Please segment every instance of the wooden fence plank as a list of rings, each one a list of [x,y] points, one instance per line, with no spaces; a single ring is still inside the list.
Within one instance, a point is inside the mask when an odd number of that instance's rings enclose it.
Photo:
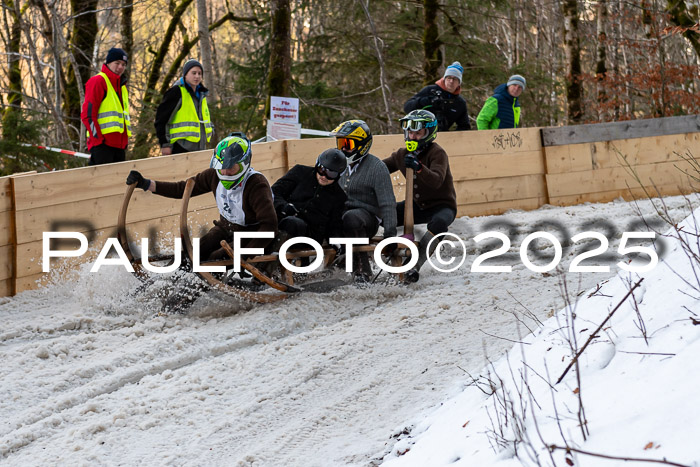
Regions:
[[[625,166],[595,170],[558,174],[548,174],[546,177],[550,198],[571,195],[575,195],[627,189],[629,187],[635,188],[640,184]],[[690,186],[687,177],[677,167],[675,162],[641,165],[635,167],[636,174],[645,186],[674,184],[684,187]]]
[[[547,163],[547,170],[549,174],[572,172],[615,167],[625,164],[624,157],[630,165],[640,165],[671,161],[680,161],[685,154],[700,155],[700,134],[685,134],[652,137],[562,146],[545,147],[545,155]]]
[[[48,285],[48,280],[49,276],[44,274],[34,274],[36,275],[25,277],[15,279],[14,283],[15,293],[17,294],[24,291],[30,290],[34,290],[40,287]]]
[[[85,232],[112,227],[116,225],[119,212],[124,195],[115,195],[110,197],[90,199],[71,203],[25,210],[16,212],[17,234],[19,244],[42,240],[43,232],[59,230],[66,231]],[[181,206],[181,200],[166,198],[140,191],[133,195],[129,208],[128,217],[128,222],[150,219],[156,216],[166,216],[179,213]],[[191,199],[190,210],[207,208],[215,206],[215,200],[212,194],[205,194]]]
[[[124,193],[124,181],[130,170],[138,170],[147,178],[158,180],[182,180],[194,175],[208,167],[212,152],[208,150],[170,156],[167,156],[59,171],[19,177],[15,178],[16,207],[17,211],[38,207],[75,202],[85,199],[85,193],[90,193],[91,197],[98,198]],[[254,145],[253,167],[262,172],[272,169],[284,169],[284,162],[276,162],[283,154],[284,141]]]
[[[470,180],[527,175],[541,175],[545,174],[544,159],[540,150],[496,155],[485,155],[449,156],[450,169],[455,180]]]
[[[11,182],[10,181],[11,176],[4,177],[0,177],[0,213],[5,212],[12,210]]]
[[[684,116],[616,122],[570,126],[551,128],[541,128],[543,146],[552,146],[618,140],[624,139],[700,132],[700,115]]]
[[[14,238],[14,220],[13,211],[7,211],[3,212],[0,212],[0,246],[3,246],[12,243]]]
[[[123,193],[106,197],[82,200],[64,204],[27,209],[16,212],[17,234],[20,243],[24,243],[41,240],[43,232],[58,230],[82,232],[114,226],[123,200],[123,195],[126,185],[118,185]],[[151,219],[155,216],[166,216],[179,213],[181,204],[181,200],[162,197],[151,193],[146,193],[139,189],[135,191],[129,206],[128,222]],[[216,202],[212,194],[206,193],[200,196],[193,197],[190,204],[190,210],[203,209],[215,206]],[[277,176],[283,173],[284,169],[267,170],[267,174],[273,173]]]
[[[686,187],[680,187],[675,183],[670,185],[661,185],[644,189],[640,187],[636,187],[629,189],[607,191],[595,193],[587,193],[554,197],[550,198],[550,204],[558,206],[568,206],[585,203],[603,203],[612,201],[621,198],[627,201],[635,199],[647,199],[648,197],[671,196],[693,193],[693,189]]]
[[[162,248],[170,250],[173,244],[173,239],[179,236],[179,214],[129,223],[126,227],[129,240],[140,248],[142,238],[147,237]],[[17,246],[17,277],[32,276],[42,273],[43,257],[43,242],[39,240]],[[117,238],[116,225],[108,228],[83,232],[89,238],[89,248],[85,255],[80,258],[52,259],[51,268],[64,268],[68,264],[73,266],[88,261],[94,261],[108,237]],[[200,237],[213,226],[212,221],[219,218],[218,209],[214,208],[204,209],[194,212],[190,212],[188,219],[192,237]],[[73,250],[78,248],[78,241],[65,241],[59,245],[51,246],[57,250]]]
[[[489,154],[493,155],[506,154],[511,154],[519,152],[540,151],[542,148],[539,128],[519,128],[521,129],[489,130],[462,132],[439,132],[436,141],[447,153],[450,157],[464,155]]]
[[[543,175],[528,175],[524,176],[507,177],[478,180],[468,180],[455,182],[455,187],[457,194],[458,204],[470,204],[487,203],[497,201],[513,200],[535,198],[540,198],[544,201],[546,200],[547,192]]]
[[[14,285],[13,287],[14,281],[13,279],[6,279],[4,280],[0,280],[0,297],[11,296],[15,293],[13,293]]]
[[[8,279],[13,277],[14,273],[14,245],[6,245],[4,246],[0,246],[0,280]]]
[[[315,165],[316,158],[320,155],[320,153],[327,149],[336,147],[335,138],[311,138],[313,139],[291,140],[287,140],[287,161],[290,169],[297,164],[306,165]]]
[[[531,198],[484,203],[464,204],[458,205],[458,217],[463,216],[477,217],[481,216],[498,215],[513,209],[524,210],[532,210],[537,209],[543,205],[542,198]]]

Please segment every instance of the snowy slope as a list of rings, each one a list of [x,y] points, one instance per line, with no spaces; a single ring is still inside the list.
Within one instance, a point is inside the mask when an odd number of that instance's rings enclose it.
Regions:
[[[465,371],[477,376],[488,358],[495,362],[525,331],[513,316],[528,310],[543,322],[564,306],[556,273],[531,273],[521,262],[516,249],[526,233],[553,227],[565,228],[569,237],[584,230],[600,230],[610,238],[609,252],[616,252],[621,231],[642,230],[632,204],[617,202],[561,208],[546,207],[533,212],[512,212],[502,216],[458,219],[450,230],[466,240],[488,230],[508,231],[513,240],[510,255],[500,260],[513,266],[512,273],[471,273],[469,269],[478,246],[468,240],[467,263],[450,275],[424,269],[420,283],[406,287],[378,285],[363,290],[348,286],[330,294],[306,294],[275,305],[249,305],[219,295],[201,298],[188,316],[157,316],[154,300],[127,297],[139,282],[117,267],[105,267],[98,273],[83,272],[48,288],[0,300],[0,356],[0,465],[88,464],[211,465],[262,465],[311,466],[376,464],[416,439],[398,435],[419,414],[460,393],[469,380]],[[610,255],[611,273],[568,274],[567,279],[572,294],[587,290],[617,272],[618,257]],[[688,215],[684,199],[668,197],[667,204],[677,221]],[[653,219],[653,210],[647,201],[639,204],[646,217]],[[410,461],[421,443],[394,461]],[[423,425],[412,429],[410,436],[431,432]],[[567,265],[577,248],[566,251],[562,264]],[[490,453],[487,440],[478,449]],[[540,251],[551,256],[551,247]]]
[[[648,273],[636,274],[620,272],[599,288],[583,295],[513,347],[508,354],[477,374],[469,387],[434,411],[415,420],[410,434],[402,436],[383,466],[529,465],[567,465],[566,451],[562,449],[547,450],[547,446],[570,447],[569,465],[584,466],[615,465],[649,465],[649,461],[665,461],[666,465],[700,465],[700,407],[696,402],[700,379],[700,291],[697,233],[700,215],[700,210],[678,227],[687,244],[686,249],[676,239],[661,265]],[[606,324],[580,356],[580,379],[574,367],[556,384],[575,354],[570,345],[575,335],[579,350],[602,323]],[[629,293],[641,278],[640,285]]]

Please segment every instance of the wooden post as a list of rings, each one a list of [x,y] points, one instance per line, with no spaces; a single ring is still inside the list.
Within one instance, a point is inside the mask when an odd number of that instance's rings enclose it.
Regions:
[[[405,196],[404,219],[404,235],[413,235],[414,224],[413,207],[414,170],[412,168],[406,167],[406,192]]]

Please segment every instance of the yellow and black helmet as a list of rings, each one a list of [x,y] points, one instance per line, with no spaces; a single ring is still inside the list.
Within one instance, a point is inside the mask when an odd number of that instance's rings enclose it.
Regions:
[[[331,135],[336,137],[337,148],[343,152],[347,158],[348,163],[353,163],[358,161],[368,154],[372,143],[372,135],[368,125],[362,120],[350,120],[342,123],[332,131]]]

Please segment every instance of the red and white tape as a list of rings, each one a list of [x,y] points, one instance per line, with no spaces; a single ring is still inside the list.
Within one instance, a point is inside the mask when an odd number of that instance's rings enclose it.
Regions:
[[[24,143],[20,144],[27,147],[35,147],[41,149],[47,150],[60,153],[88,159],[90,158],[90,154],[67,150],[59,148],[49,147],[39,145],[35,145]]]

